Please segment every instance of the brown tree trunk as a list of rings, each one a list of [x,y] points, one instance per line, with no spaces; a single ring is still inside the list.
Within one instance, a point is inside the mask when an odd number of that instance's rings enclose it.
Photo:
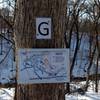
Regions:
[[[17,0],[16,9],[15,26],[15,36],[16,52],[16,61],[17,59],[17,50],[20,48],[62,48],[64,45],[64,40],[65,24],[66,10],[67,0]],[[18,85],[17,87],[17,91],[16,100],[64,100],[65,96],[64,91],[64,84],[39,84],[37,85]],[[52,23],[52,39],[50,40],[38,40],[35,38],[36,34],[36,18],[39,17],[51,17]]]

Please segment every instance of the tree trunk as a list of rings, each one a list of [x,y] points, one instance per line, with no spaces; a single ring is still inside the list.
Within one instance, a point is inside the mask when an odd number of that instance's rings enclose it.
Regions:
[[[96,66],[96,70],[95,75],[96,73],[95,78],[95,92],[98,92],[98,68],[99,56],[97,56],[97,60],[96,64],[97,62]]]
[[[15,26],[14,25],[15,31],[15,36],[14,34],[16,49],[16,61],[17,59],[17,50],[20,48],[61,48],[64,46],[64,42],[65,24],[66,10],[67,0],[17,0],[16,9]],[[37,84],[33,85],[18,85],[17,87],[16,100],[64,100],[65,96],[64,91],[64,84]],[[48,40],[38,40],[34,37],[36,37],[36,18],[39,17],[51,17],[52,23],[52,39]]]

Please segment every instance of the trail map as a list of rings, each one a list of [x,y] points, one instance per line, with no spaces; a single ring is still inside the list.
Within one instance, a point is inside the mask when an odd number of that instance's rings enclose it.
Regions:
[[[67,49],[20,49],[19,52],[19,75],[18,82],[20,83],[24,83],[28,84],[33,83],[50,83],[65,82],[69,81],[68,75],[69,73],[68,74],[69,68],[69,53]]]

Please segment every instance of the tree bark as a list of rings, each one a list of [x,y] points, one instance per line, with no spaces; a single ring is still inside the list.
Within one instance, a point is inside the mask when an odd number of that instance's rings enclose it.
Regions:
[[[15,31],[14,35],[16,48],[16,61],[18,60],[17,57],[17,52],[19,48],[61,48],[64,46],[64,42],[65,24],[66,10],[67,0],[17,0],[16,7],[17,7],[16,9],[15,26],[14,24]],[[65,99],[64,88],[64,84],[44,84],[26,85],[20,85],[22,84],[18,85],[17,84],[16,100],[63,100]],[[36,37],[36,18],[39,17],[51,17],[52,21],[52,39],[48,40],[38,40],[34,37]]]

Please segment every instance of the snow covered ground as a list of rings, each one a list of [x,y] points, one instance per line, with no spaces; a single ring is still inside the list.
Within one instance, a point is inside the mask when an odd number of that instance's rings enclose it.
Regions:
[[[84,95],[78,95],[80,94],[74,95],[66,95],[66,100],[100,100],[100,93],[90,92],[86,92],[86,94]]]
[[[14,81],[15,74],[16,70],[15,69],[14,54],[14,45],[9,41],[12,41],[12,39],[10,35],[11,34],[3,33],[1,34],[0,35],[0,71],[1,69],[0,74],[0,84],[13,83]]]
[[[81,33],[83,34],[80,34],[80,39],[79,43],[80,41],[79,45],[80,43],[77,55],[74,66],[73,72],[73,76],[76,77],[86,77],[87,73],[87,68],[89,67],[90,61],[90,54],[89,53],[90,49],[90,45],[89,40],[90,42],[89,34],[85,33]],[[71,43],[71,45],[70,52],[71,50],[70,55],[71,61],[73,58],[76,45],[76,39],[77,41],[76,37],[76,33],[74,31],[73,33]],[[96,51],[93,61],[90,71],[90,74],[95,74],[96,70],[96,58],[98,54],[97,55],[97,51]],[[92,41],[91,49],[92,47],[91,51],[93,52],[94,47],[94,43],[93,42],[95,39],[93,39]],[[100,61],[99,59],[98,73],[100,73]]]
[[[15,74],[16,70],[15,69],[14,54],[14,46],[11,42],[11,41],[13,42],[10,32],[8,35],[6,30],[5,29],[3,33],[3,30],[1,35],[0,33],[0,84],[12,83],[16,82],[15,81],[14,77],[15,79]],[[0,88],[0,100],[13,100],[14,96],[14,88]]]
[[[99,92],[97,93],[94,92],[94,85],[95,87],[94,83],[92,83],[91,81],[90,86],[88,90],[85,94],[86,95],[81,95],[76,92],[77,93],[73,93],[69,95],[67,93],[65,96],[65,100],[100,100],[100,80],[99,83]],[[0,88],[0,100],[14,100],[14,88],[10,89],[6,89],[2,88],[1,90]],[[85,82],[81,83],[78,83],[79,84],[75,83],[77,84],[72,84],[72,86],[76,86],[76,88],[79,88],[80,86],[80,84],[83,85],[81,84],[85,84]]]
[[[14,88],[8,89],[1,88],[0,91],[0,100],[14,100]]]
[[[90,82],[90,85],[87,92],[86,91],[85,95],[80,95],[78,92],[74,93],[68,95],[67,93],[65,96],[65,100],[100,100],[100,82],[99,80],[99,84],[98,91],[99,89],[98,93],[94,92],[94,90],[95,86],[93,82]],[[78,88],[81,86],[79,84],[75,85],[77,84],[73,84],[74,87],[74,85]],[[85,84],[85,82],[84,82],[80,84]]]

